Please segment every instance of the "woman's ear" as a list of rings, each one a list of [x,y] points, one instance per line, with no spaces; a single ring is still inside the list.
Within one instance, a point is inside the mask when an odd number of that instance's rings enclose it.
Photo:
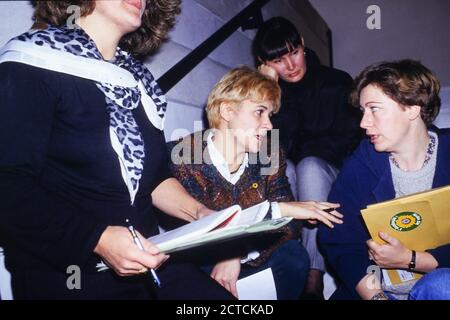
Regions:
[[[301,45],[304,49],[305,48],[305,44],[304,39],[305,38],[301,37]]]
[[[235,114],[235,111],[233,107],[233,104],[228,102],[222,102],[219,107],[219,111],[221,118],[228,122],[232,120]]]
[[[407,110],[408,114],[410,120],[414,120],[420,117],[421,111],[421,107],[416,105],[412,106],[407,106]]]

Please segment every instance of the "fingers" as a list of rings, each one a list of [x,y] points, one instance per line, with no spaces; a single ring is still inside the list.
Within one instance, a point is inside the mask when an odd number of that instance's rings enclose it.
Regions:
[[[339,208],[340,206],[340,204],[338,203],[322,202],[318,202],[319,205],[320,203],[320,205],[325,207],[325,209],[330,208]]]
[[[339,213],[338,211],[334,210],[331,208],[330,209],[322,210],[340,219],[342,219],[344,217],[343,214]]]
[[[127,276],[139,274],[139,272],[144,272],[144,268],[156,268],[164,262],[169,256],[159,252],[158,248],[152,244],[138,233],[138,236],[144,250],[143,252],[134,241],[128,229],[124,227],[114,226],[108,226],[102,234],[94,252],[100,256],[118,275]]]
[[[123,257],[123,259],[117,263],[116,272],[120,275],[125,276],[141,274],[147,272],[151,268],[156,269],[169,258],[169,256],[161,253],[156,255],[151,254],[147,252],[139,250],[135,251],[136,250],[131,249],[128,256]]]
[[[238,297],[237,288],[236,283],[238,282],[235,281],[231,283],[230,284],[230,291],[237,299]]]
[[[141,269],[138,271],[138,273],[143,274],[148,272],[148,268],[145,267]]]
[[[318,204],[317,202],[319,209],[320,209],[339,218],[343,218],[343,215],[334,209],[341,207],[340,206],[340,204],[335,203],[323,202],[319,202]]]
[[[205,206],[204,206],[197,211],[195,220],[197,220],[207,216],[215,212],[214,210],[210,209]]]
[[[340,224],[344,222],[340,219],[344,216],[338,212],[333,209],[339,207],[339,204],[325,202],[305,201],[303,202],[294,202],[280,203],[280,208],[284,215],[291,216],[297,219],[308,220],[309,223],[315,224],[314,220],[319,221],[323,223],[333,229],[333,223]],[[326,209],[329,209],[330,212],[327,212]]]
[[[375,242],[375,241],[371,239],[366,241],[368,248],[369,259],[373,261],[378,265],[379,265],[380,267],[384,265],[381,264],[381,258],[380,254],[383,247],[383,245],[381,245]]]
[[[236,297],[238,297],[237,291],[236,280],[222,278],[220,277],[215,277],[212,275],[211,275],[214,279],[228,291],[234,295]]]
[[[318,214],[317,219],[321,221],[327,225],[328,226],[332,228],[334,227],[333,222],[337,224],[342,224],[343,222],[340,218],[343,216],[336,211],[333,212],[335,213],[329,213],[324,210],[316,209],[315,213],[316,212]]]
[[[371,240],[367,240],[366,243],[370,251],[371,249],[374,252],[376,252],[380,246],[380,245],[375,242],[374,240],[370,239]]]
[[[369,259],[370,260],[374,261],[375,260],[374,257],[374,252],[373,251],[369,249],[368,251]]]
[[[329,215],[328,214],[318,209],[311,211],[311,218],[321,222],[328,226],[328,227],[332,228],[334,227],[333,225],[325,215],[325,214]]]
[[[147,252],[144,252],[140,251],[137,256],[134,257],[136,262],[140,263],[144,267],[156,269],[157,268],[169,258],[169,256],[161,253],[155,255]]]
[[[399,244],[399,241],[395,238],[391,236],[387,233],[383,232],[380,231],[378,234],[380,238],[386,242],[387,243],[391,245],[395,246]]]
[[[321,221],[323,223],[329,227],[332,228],[334,228],[334,226],[331,222],[321,215],[319,214],[317,218],[317,220]]]
[[[136,233],[138,236],[143,246],[145,251],[153,255],[156,255],[160,253],[159,249],[153,244],[144,237],[138,232],[136,230]]]
[[[146,273],[149,268],[156,269],[164,263],[169,257],[167,254],[160,253],[159,249],[144,237],[138,232],[136,232],[144,248],[144,251],[140,250],[137,246],[134,245],[130,248],[128,257],[124,257],[129,260],[123,263],[127,264],[123,267],[127,270],[122,270],[125,274],[129,274],[133,275]]]
[[[117,274],[121,276],[133,276],[139,273],[142,273],[148,270],[147,269],[146,267],[136,262],[126,261],[122,261],[124,262],[120,263],[114,268]]]
[[[169,257],[169,255],[161,253],[160,252],[159,248],[146,239],[138,232],[137,233],[137,234],[140,239],[145,251],[145,253],[148,253],[152,258],[156,259],[155,263],[157,264],[155,265],[142,264],[145,266],[155,269],[159,268]],[[149,257],[148,254],[147,257]]]
[[[276,81],[278,80],[278,75],[277,71],[273,68],[265,64],[261,64],[258,68],[258,71],[264,75]]]

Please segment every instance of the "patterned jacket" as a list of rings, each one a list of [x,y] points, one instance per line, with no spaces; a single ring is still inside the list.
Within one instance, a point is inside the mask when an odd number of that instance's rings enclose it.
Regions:
[[[294,201],[288,180],[285,174],[286,168],[286,159],[282,151],[274,155],[267,151],[268,157],[261,154],[249,154],[249,163],[239,180],[234,186],[223,177],[212,163],[208,155],[206,138],[202,139],[205,135],[201,132],[197,132],[177,141],[168,143],[169,152],[172,153],[172,162],[170,166],[172,173],[183,185],[192,196],[209,208],[216,210],[221,210],[235,204],[239,205],[244,209],[259,203],[265,200],[281,202]],[[251,250],[259,249],[261,255],[256,259],[247,263],[252,266],[257,266],[263,263],[280,244],[289,239],[299,239],[301,225],[297,220],[275,231],[277,237],[270,236],[270,241],[265,241],[261,248],[247,248]],[[174,156],[179,156],[183,160],[173,163]],[[262,170],[268,170],[269,174],[261,174]],[[279,164],[270,168],[273,163]],[[268,214],[270,219],[270,211]]]

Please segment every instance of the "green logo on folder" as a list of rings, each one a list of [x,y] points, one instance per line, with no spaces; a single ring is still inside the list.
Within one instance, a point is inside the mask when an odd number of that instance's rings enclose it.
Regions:
[[[391,219],[390,224],[392,228],[398,231],[410,231],[418,227],[422,222],[422,217],[418,213],[412,212],[402,212],[395,214]]]

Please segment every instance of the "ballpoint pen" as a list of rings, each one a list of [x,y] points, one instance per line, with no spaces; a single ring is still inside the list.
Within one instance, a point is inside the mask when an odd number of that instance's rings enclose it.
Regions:
[[[133,242],[137,245],[140,250],[145,251],[143,246],[135,231],[134,227],[130,224],[128,218],[126,221],[128,225],[128,228],[132,236],[133,240]],[[161,284],[160,280],[155,271],[153,268],[151,268],[149,269],[153,279],[153,281],[158,288],[161,288]]]

